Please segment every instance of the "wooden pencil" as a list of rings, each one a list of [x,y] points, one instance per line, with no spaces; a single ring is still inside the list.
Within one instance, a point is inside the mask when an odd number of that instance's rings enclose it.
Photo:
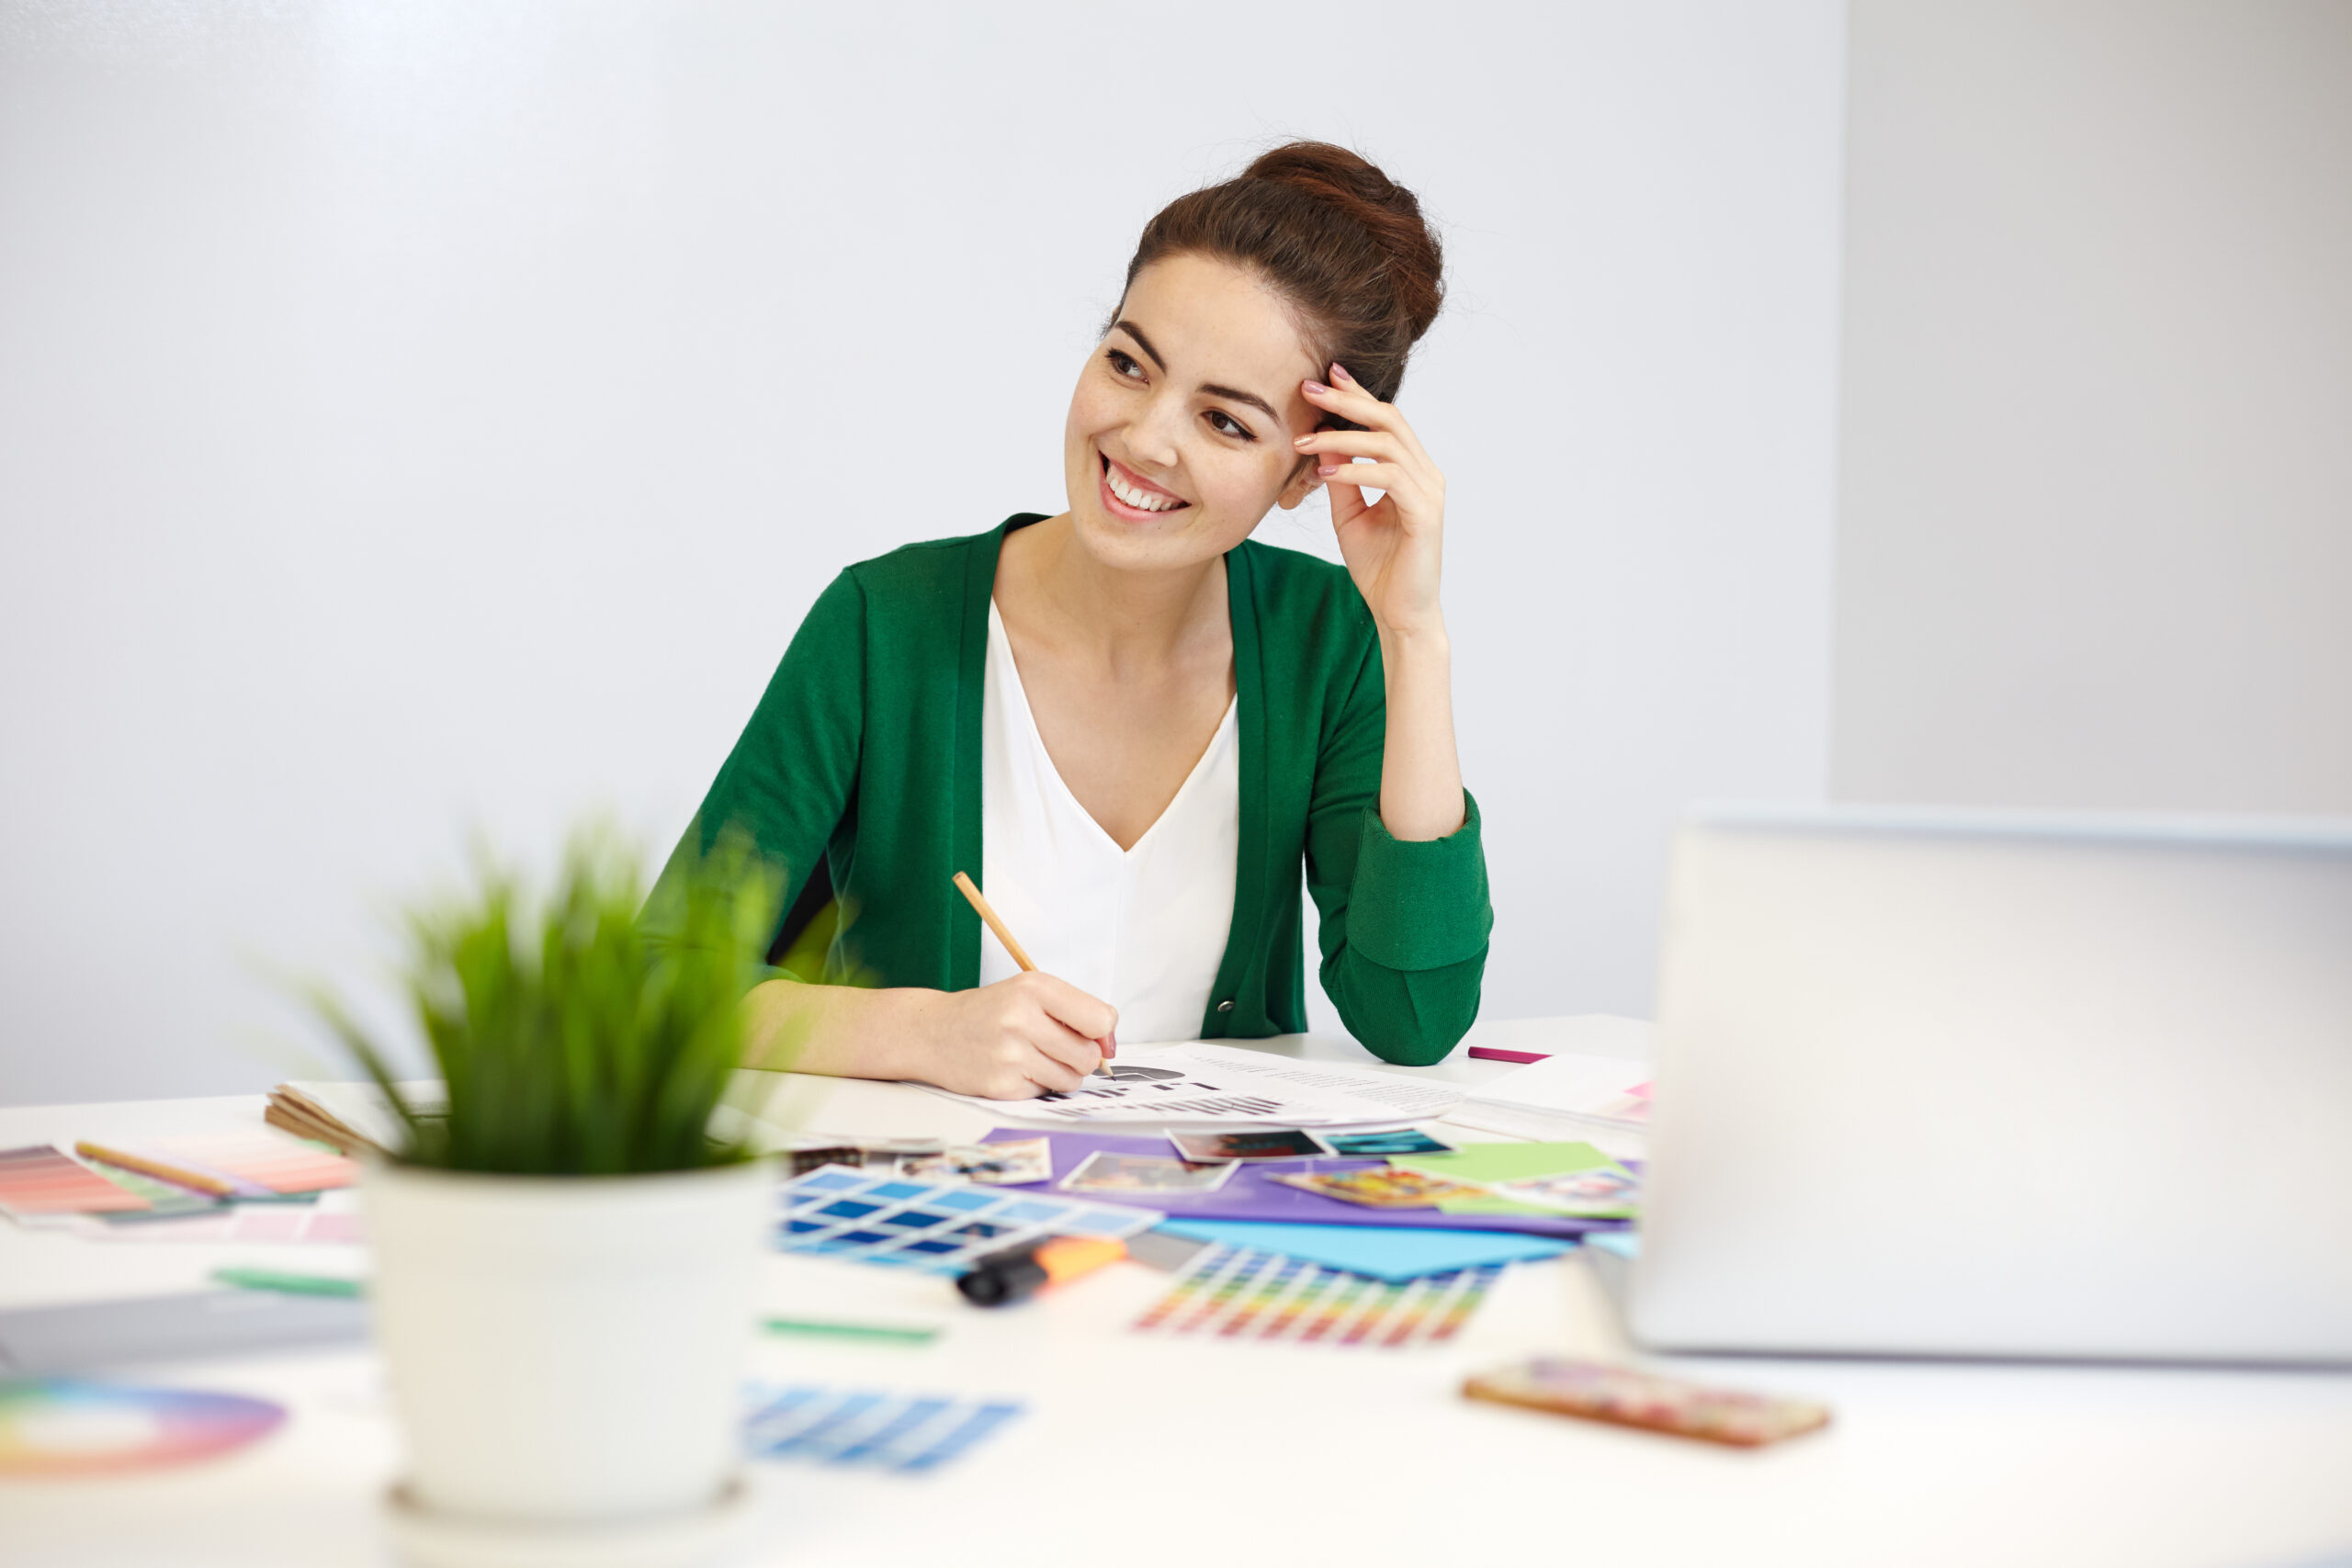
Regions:
[[[83,1139],[75,1145],[78,1155],[220,1199],[246,1195],[243,1189],[249,1186],[255,1193],[266,1191],[256,1184],[243,1184],[221,1174],[149,1157]]]
[[[959,870],[953,874],[953,882],[1024,974],[1036,972],[1037,967],[991,908],[977,886],[967,874]],[[1091,1076],[1110,1076],[1105,1067],[1099,1066]]]
[[[967,874],[959,870],[954,874],[953,882],[1023,972],[1035,972],[1037,967]]]

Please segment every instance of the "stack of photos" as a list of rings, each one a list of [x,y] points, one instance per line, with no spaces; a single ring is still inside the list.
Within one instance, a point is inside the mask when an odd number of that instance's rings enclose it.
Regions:
[[[1311,1132],[1303,1129],[1255,1130],[1238,1132],[1171,1132],[1167,1135],[1180,1156],[1198,1162],[1268,1161],[1328,1158],[1385,1158],[1400,1156],[1455,1153],[1454,1146],[1423,1131],[1408,1128],[1366,1132]]]

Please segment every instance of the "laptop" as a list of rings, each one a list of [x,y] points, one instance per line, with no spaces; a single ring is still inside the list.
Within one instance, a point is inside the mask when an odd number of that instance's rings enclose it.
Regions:
[[[1628,1328],[1656,1350],[2295,1363],[2352,1363],[2352,825],[1832,809],[1720,808],[1699,812],[1680,831],[1672,855],[1654,1049],[1656,1106],[1639,1247],[1624,1286]]]

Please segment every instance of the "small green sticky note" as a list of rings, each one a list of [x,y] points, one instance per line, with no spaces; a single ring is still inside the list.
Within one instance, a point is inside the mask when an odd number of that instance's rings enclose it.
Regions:
[[[364,1293],[364,1282],[352,1279],[240,1268],[223,1268],[214,1270],[212,1278],[221,1283],[243,1289],[318,1296],[356,1298]]]
[[[814,1337],[872,1340],[908,1344],[924,1344],[936,1337],[940,1330],[933,1327],[901,1326],[832,1321],[804,1320],[772,1317],[763,1320],[763,1326],[772,1333]]]

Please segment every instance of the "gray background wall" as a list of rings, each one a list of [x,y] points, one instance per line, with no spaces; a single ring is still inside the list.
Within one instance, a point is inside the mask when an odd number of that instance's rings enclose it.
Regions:
[[[1819,797],[1826,785],[1843,22],[1829,0],[1611,5],[1358,6],[1345,35],[1410,46],[1338,49],[1329,5],[1261,5],[1223,18],[1093,6],[798,7],[643,0],[195,5],[0,3],[0,1102],[247,1089],[316,1071],[269,972],[368,978],[390,904],[456,867],[468,828],[536,860],[578,812],[601,806],[659,852],[687,818],[810,597],[845,561],[1060,503],[1059,431],[1069,387],[1148,212],[1287,133],[1355,142],[1425,194],[1450,242],[1453,300],[1407,386],[1407,407],[1451,479],[1449,580],[1465,767],[1487,811],[1498,914],[1489,1015],[1646,1010],[1664,833],[1688,796]],[[1328,549],[1322,513],[1267,525],[1271,541]]]
[[[1852,8],[1832,789],[1840,798],[2181,810],[2352,814],[2352,6],[2340,0],[1991,0],[1969,4],[1857,0]]]
[[[1373,6],[1362,31],[1421,40],[1331,73],[1283,39],[1324,36],[1323,7],[1261,7],[1244,42],[1092,7],[879,8],[814,18],[738,3],[55,7],[0,0],[0,1101],[243,1089],[318,1069],[269,975],[370,976],[392,901],[453,871],[469,829],[534,861],[582,810],[604,808],[658,853],[690,811],[809,597],[844,561],[1058,502],[1059,412],[1136,227],[1161,200],[1288,133],[1354,141],[1421,189],[1448,231],[1455,293],[1408,386],[1408,406],[1453,480],[1450,572],[1465,762],[1489,818],[1498,919],[1487,1015],[1646,1010],[1663,835],[1695,795],[2352,814],[2352,6],[2336,0],[1472,6],[1433,32],[1412,6]],[[1330,553],[1322,513],[1269,523],[1262,537]]]

